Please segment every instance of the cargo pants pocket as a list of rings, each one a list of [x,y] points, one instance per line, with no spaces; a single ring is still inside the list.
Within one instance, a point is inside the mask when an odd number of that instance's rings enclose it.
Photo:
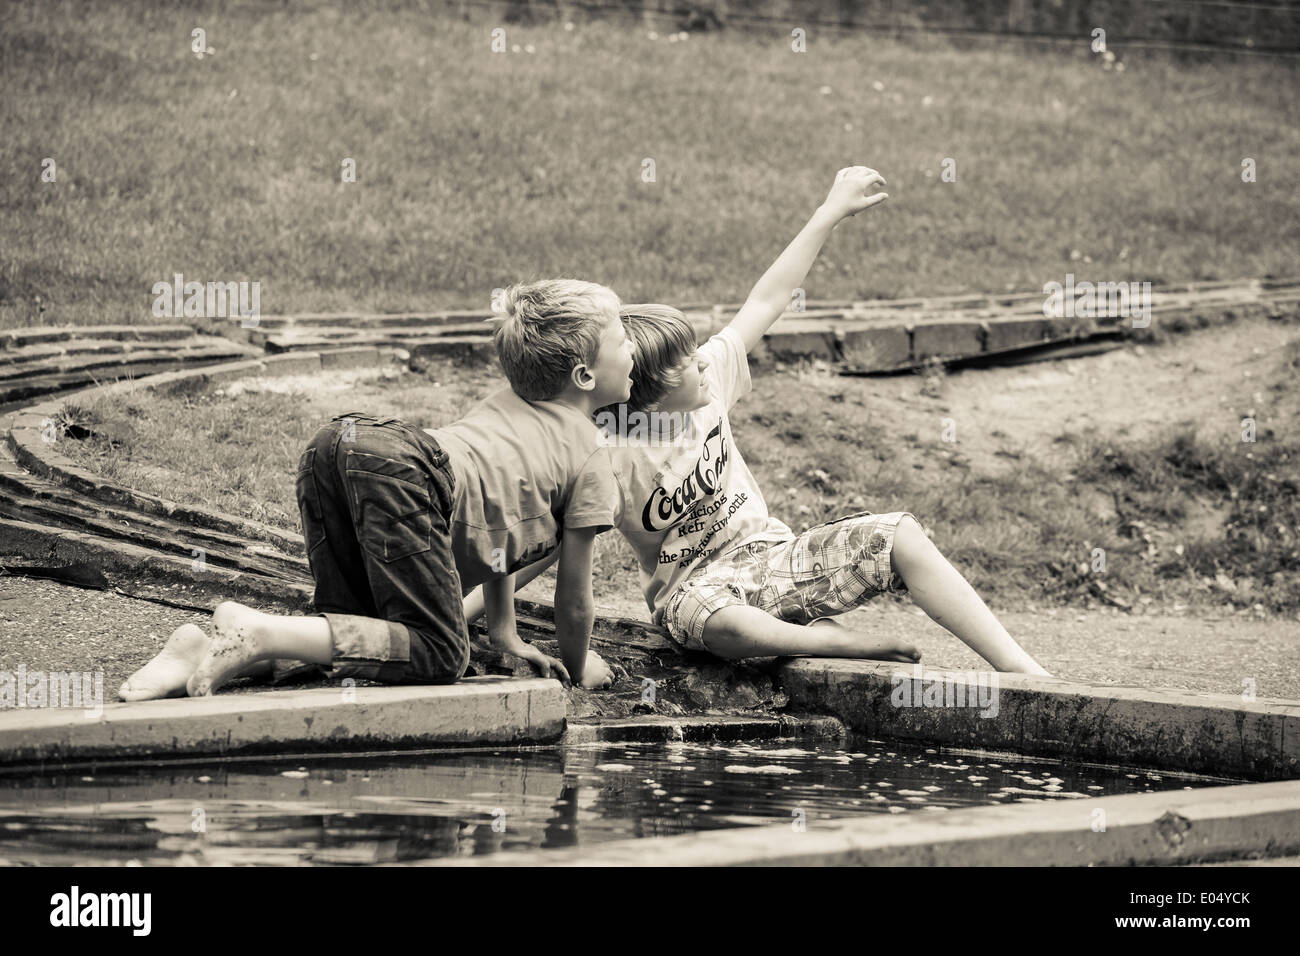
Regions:
[[[379,455],[348,450],[345,468],[358,542],[370,557],[388,563],[429,551],[432,546],[433,526],[428,476],[420,469],[408,463]]]

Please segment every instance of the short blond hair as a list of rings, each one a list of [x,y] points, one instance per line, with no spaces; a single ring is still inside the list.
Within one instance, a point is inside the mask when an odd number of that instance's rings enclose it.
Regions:
[[[695,330],[681,311],[671,306],[659,304],[638,304],[624,306],[619,313],[624,327],[633,344],[633,382],[628,403],[630,408],[640,411],[651,411],[669,390],[681,384],[681,366],[695,353],[697,342]]]
[[[605,286],[580,280],[561,278],[514,284],[505,290],[504,305],[494,336],[494,341],[501,366],[514,392],[527,401],[546,401],[555,398],[563,389],[574,367],[595,362],[603,329],[611,316],[616,316],[621,304],[617,295]]]

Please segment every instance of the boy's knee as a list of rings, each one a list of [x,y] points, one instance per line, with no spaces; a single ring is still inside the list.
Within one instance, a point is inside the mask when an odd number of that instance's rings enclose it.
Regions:
[[[931,544],[919,522],[910,514],[904,516],[899,520],[895,530],[893,550],[896,554],[899,550],[908,551]]]
[[[738,635],[737,616],[733,612],[736,608],[724,607],[713,612],[706,618],[700,630],[701,637],[705,640],[712,638],[730,638]]]

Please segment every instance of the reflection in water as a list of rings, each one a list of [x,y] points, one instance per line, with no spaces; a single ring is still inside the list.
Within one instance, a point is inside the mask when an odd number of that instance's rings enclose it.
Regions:
[[[358,759],[312,757],[309,764],[264,762],[228,763],[215,768],[107,769],[92,776],[0,777],[0,864],[363,865],[595,843],[618,839],[665,836],[717,828],[778,823],[812,826],[818,820],[872,813],[921,813],[1020,801],[1051,801],[1209,785],[1225,780],[1071,767],[1023,758],[949,754],[887,742],[853,739],[846,742],[723,744],[601,744],[487,752],[456,752]]]

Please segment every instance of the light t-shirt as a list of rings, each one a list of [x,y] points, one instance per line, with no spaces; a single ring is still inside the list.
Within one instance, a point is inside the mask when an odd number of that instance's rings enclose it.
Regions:
[[[506,387],[478,403],[462,419],[438,429],[427,429],[447,454],[455,480],[451,535],[453,552],[464,589],[518,570],[549,555],[558,545],[564,528],[612,528],[619,497],[605,438],[592,421],[575,408],[559,402],[527,402]]]
[[[657,624],[668,596],[704,561],[749,541],[780,540],[793,536],[788,526],[770,516],[758,486],[733,441],[727,410],[752,387],[743,338],[727,327],[699,348],[709,364],[704,375],[710,402],[702,408],[691,412],[688,424],[676,438],[658,442],[615,439],[611,452],[621,500],[615,524],[637,554],[644,596]]]

